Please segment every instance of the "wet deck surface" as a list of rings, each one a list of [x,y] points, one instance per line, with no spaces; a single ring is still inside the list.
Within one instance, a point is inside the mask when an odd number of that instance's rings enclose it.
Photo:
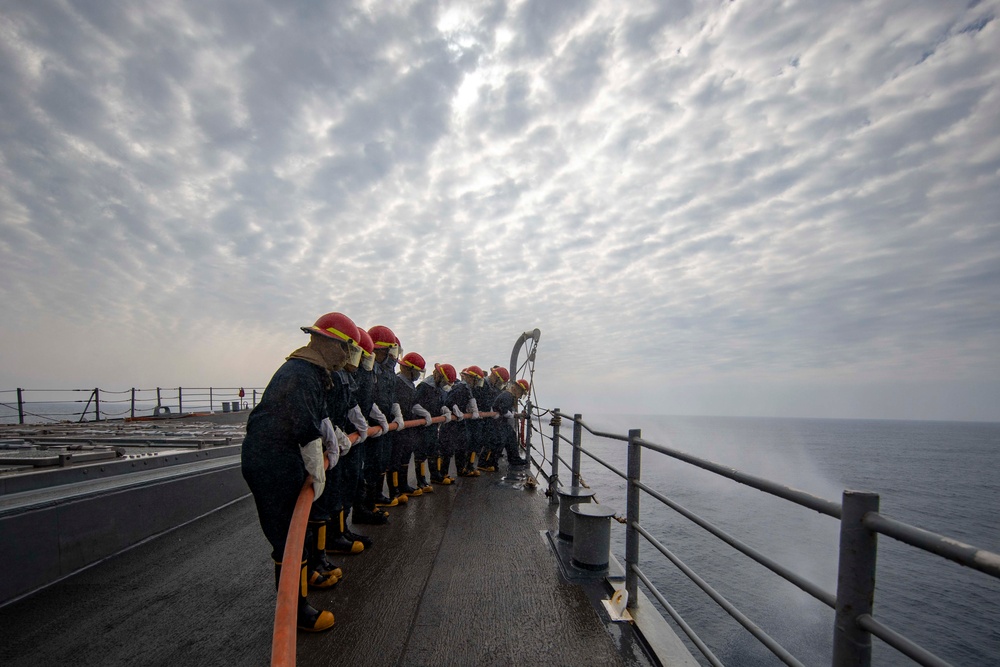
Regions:
[[[388,526],[355,526],[376,540],[370,552],[340,558],[346,578],[332,590],[309,593],[313,605],[334,611],[337,625],[327,633],[298,635],[298,665],[545,665],[636,664],[636,646],[613,627],[610,633],[582,587],[563,581],[552,553],[540,530],[556,528],[556,514],[539,490],[531,491],[499,472],[464,479],[392,510]],[[0,665],[177,665],[264,665],[269,663],[274,604],[273,573],[267,544],[259,528],[252,500],[247,497],[209,516],[84,571],[33,596],[0,609]]]

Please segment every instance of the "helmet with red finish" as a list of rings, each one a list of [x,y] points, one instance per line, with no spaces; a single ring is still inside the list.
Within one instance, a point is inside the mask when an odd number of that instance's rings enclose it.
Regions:
[[[435,363],[435,371],[440,371],[447,383],[452,384],[457,380],[457,374],[455,368],[450,364],[443,364]]]
[[[350,318],[340,312],[332,312],[322,315],[311,327],[300,327],[304,332],[323,336],[344,342],[358,344],[360,339],[359,329]]]
[[[407,367],[413,368],[423,373],[426,367],[426,362],[422,356],[415,352],[411,352],[404,355],[401,360],[401,365]]]

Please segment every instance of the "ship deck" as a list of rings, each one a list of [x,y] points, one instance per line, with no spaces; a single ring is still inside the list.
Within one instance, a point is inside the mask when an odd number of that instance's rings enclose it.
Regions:
[[[336,625],[323,634],[298,633],[297,664],[426,665],[594,664],[611,665],[652,665],[631,625],[611,623],[596,601],[608,594],[603,581],[580,585],[565,578],[545,532],[557,528],[556,512],[540,490],[526,488],[523,477],[501,471],[468,478],[390,510],[389,525],[353,527],[373,537],[375,545],[364,553],[339,559],[346,576],[333,590],[310,592],[312,605],[333,611]],[[129,664],[266,665],[270,658],[275,595],[269,547],[259,527],[252,498],[245,497],[211,514],[115,556],[0,610],[0,663],[7,665],[92,665]]]

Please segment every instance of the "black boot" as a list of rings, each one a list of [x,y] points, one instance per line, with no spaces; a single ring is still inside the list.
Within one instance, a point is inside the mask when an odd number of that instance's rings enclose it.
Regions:
[[[342,509],[327,525],[327,529],[326,552],[336,554],[357,554],[363,552],[365,546],[360,542],[349,539],[345,536],[345,532],[344,511]]]
[[[433,492],[433,487],[428,476],[428,463],[426,460],[420,461],[415,461],[415,471],[417,479],[417,484],[420,490],[425,494]]]
[[[493,454],[492,450],[486,450],[486,451],[479,465],[478,469],[487,472],[496,472],[496,467],[493,458]]]
[[[422,489],[412,487],[408,483],[408,465],[404,465],[397,470],[400,491],[409,496],[417,497],[422,495]]]
[[[314,544],[315,548],[310,550],[308,561],[308,580],[311,588],[328,588],[339,582],[343,575],[343,571],[326,557],[326,536],[327,530],[326,521],[310,521],[306,539],[315,539]]]
[[[300,569],[298,590],[297,617],[297,626],[300,630],[312,632],[324,631],[332,627],[335,621],[334,615],[328,611],[315,609],[310,605],[306,596],[307,588],[307,571],[306,564],[302,563]],[[282,566],[280,562],[275,562],[275,584],[277,589],[279,584]]]
[[[433,484],[439,484],[442,482],[443,476],[440,471],[441,469],[441,456],[432,457],[426,462],[430,469],[430,479]]]
[[[346,538],[355,542],[360,542],[363,546],[365,551],[368,551],[373,545],[373,541],[371,537],[354,533],[350,528],[350,514],[354,511],[353,509],[349,511],[345,511],[345,526],[344,535]]]
[[[408,495],[402,491],[399,479],[398,471],[392,469],[387,475],[389,482],[389,492],[390,498],[395,499],[398,504],[406,504],[408,501]]]
[[[383,472],[378,482],[373,490],[375,508],[386,507],[396,507],[399,503],[396,498],[390,498],[385,495],[383,491],[386,481],[386,474]]]

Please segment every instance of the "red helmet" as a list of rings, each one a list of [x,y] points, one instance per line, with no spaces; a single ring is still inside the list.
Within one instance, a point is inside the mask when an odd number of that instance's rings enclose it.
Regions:
[[[529,392],[530,388],[530,384],[528,380],[522,378],[518,380],[515,384],[521,387],[525,393]]]
[[[485,378],[485,374],[483,370],[479,367],[473,364],[463,371],[464,373],[472,375],[479,379]]]
[[[426,364],[424,358],[416,352],[410,352],[403,356],[401,360],[401,364],[415,369],[422,372],[425,370]]]
[[[352,342],[358,345],[360,338],[360,334],[358,328],[350,318],[338,312],[333,312],[322,315],[311,327],[300,327],[303,331],[307,333],[320,335],[344,342]]]
[[[457,374],[455,368],[450,364],[441,364],[435,363],[435,370],[440,370],[444,374],[446,379],[447,379],[448,383],[454,383],[457,378]]]
[[[370,328],[368,332],[374,342],[375,348],[388,348],[397,345],[397,339],[394,333],[387,327],[382,325],[378,325]]]
[[[499,366],[494,366],[490,369],[493,372],[500,376],[500,377],[504,382],[508,382],[510,379],[509,373],[505,367]]]
[[[360,340],[358,342],[360,346],[367,356],[374,353],[374,343],[370,335],[363,329],[359,329]]]

